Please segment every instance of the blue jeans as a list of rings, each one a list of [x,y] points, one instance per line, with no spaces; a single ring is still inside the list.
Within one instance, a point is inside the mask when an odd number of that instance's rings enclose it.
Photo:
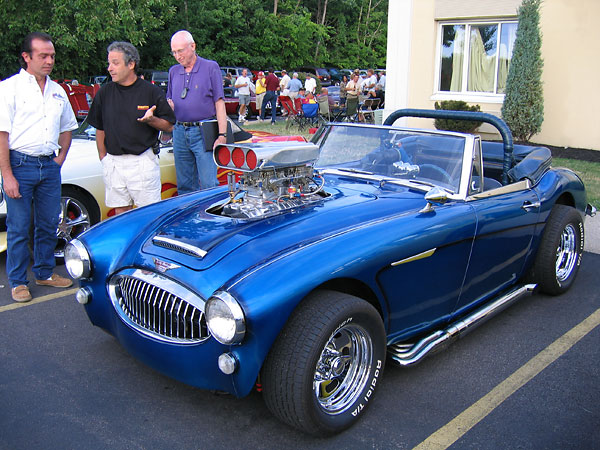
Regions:
[[[261,112],[261,119],[265,119],[266,106],[269,102],[271,105],[271,111],[272,117],[271,121],[273,124],[276,120],[276,114],[277,96],[276,92],[272,91],[266,91],[266,93],[263,100],[263,104]]]
[[[217,186],[217,168],[213,159],[213,153],[205,151],[203,138],[200,127],[196,126],[184,126],[180,124],[175,124],[173,132],[173,142],[178,194],[184,194],[212,187]]]
[[[48,279],[52,275],[55,264],[54,252],[57,242],[57,228],[60,214],[61,186],[60,166],[53,161],[54,156],[34,157],[15,151],[10,151],[10,161],[13,173],[19,184],[19,191],[22,198],[13,199],[5,195],[7,210],[7,256],[6,265],[9,282],[11,288],[21,285],[28,285],[27,270],[30,258],[28,246],[30,234],[31,217],[33,206],[34,234],[34,263],[32,270],[37,280]]]

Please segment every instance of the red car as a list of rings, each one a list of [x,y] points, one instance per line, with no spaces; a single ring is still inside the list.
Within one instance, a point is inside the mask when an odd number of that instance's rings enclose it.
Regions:
[[[66,92],[74,112],[77,119],[82,120],[86,118],[89,112],[90,106],[97,90],[91,86],[80,84],[75,80],[55,80]]]
[[[239,102],[235,88],[228,87],[224,88],[225,98],[226,111],[227,115],[238,118]],[[258,116],[258,110],[256,106],[255,96],[252,94],[248,110],[247,119]],[[281,106],[278,99],[276,109],[277,107],[277,114],[280,114],[281,110]],[[270,115],[270,107],[267,110],[267,115]]]

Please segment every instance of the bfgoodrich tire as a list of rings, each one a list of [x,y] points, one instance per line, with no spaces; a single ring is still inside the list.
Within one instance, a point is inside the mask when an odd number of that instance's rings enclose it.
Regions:
[[[331,291],[319,291],[306,298],[293,314],[276,341],[265,362],[262,373],[263,395],[266,405],[276,417],[292,426],[310,434],[321,436],[337,433],[349,427],[358,420],[368,405],[372,403],[374,394],[383,372],[386,348],[385,333],[381,318],[373,306],[356,297]]]
[[[584,229],[581,216],[574,208],[563,205],[554,205],[546,225],[531,274],[532,281],[538,283],[541,292],[551,295],[559,295],[567,291],[575,280],[581,261],[584,244]]]

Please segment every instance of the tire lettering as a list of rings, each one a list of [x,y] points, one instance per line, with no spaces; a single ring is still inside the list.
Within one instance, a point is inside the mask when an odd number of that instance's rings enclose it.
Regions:
[[[378,360],[376,365],[376,369],[370,384],[369,389],[366,393],[363,399],[365,404],[360,403],[355,410],[351,414],[356,417],[364,408],[365,405],[369,400],[375,389],[380,374],[380,370],[382,367],[382,360]]]
[[[331,334],[329,338],[330,341],[332,337],[336,335],[339,330],[349,323],[353,321],[353,317],[349,317],[340,324]]]

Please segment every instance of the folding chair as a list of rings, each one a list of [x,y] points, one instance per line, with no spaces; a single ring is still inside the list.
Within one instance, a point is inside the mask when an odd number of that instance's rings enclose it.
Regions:
[[[288,114],[285,115],[286,125],[286,130],[294,123],[294,118],[297,114],[295,109],[293,103],[292,99],[288,96],[279,96],[279,101],[283,110]]]
[[[317,96],[317,102],[319,106],[319,114],[318,118],[320,122],[325,123],[331,121],[331,114],[329,106],[329,101],[327,96]]]
[[[372,112],[378,108],[380,102],[380,98],[370,98],[365,100],[361,108],[361,112],[360,113],[365,123],[369,123],[374,124],[374,112]]]
[[[302,103],[302,114],[300,118],[300,122],[299,127],[302,130],[305,126],[316,125],[318,121],[318,117],[319,105],[316,103]]]
[[[347,98],[346,105],[346,111],[343,120],[350,122],[356,122],[358,118],[358,98]]]
[[[298,126],[299,129],[301,125],[302,105],[301,99],[292,99],[287,96],[279,96],[282,106],[288,113],[286,117],[286,130],[288,130],[293,126]]]
[[[296,114],[292,100],[289,96],[279,96],[279,100],[283,108],[287,113],[288,117],[290,117]]]

